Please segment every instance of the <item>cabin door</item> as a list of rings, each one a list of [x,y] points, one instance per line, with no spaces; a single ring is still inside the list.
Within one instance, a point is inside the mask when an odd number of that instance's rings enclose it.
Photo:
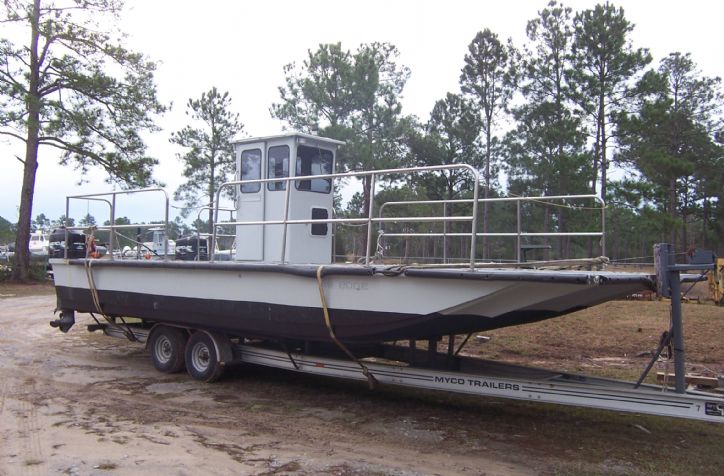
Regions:
[[[264,221],[264,201],[265,187],[259,183],[241,184],[237,192],[237,220],[241,222],[258,221]],[[264,256],[264,225],[237,225],[236,236],[236,259],[246,261],[262,261]],[[262,179],[263,149],[259,148],[242,149],[237,159],[237,164],[241,180]]]
[[[264,215],[266,221],[283,221],[285,217],[285,212],[287,188],[291,182],[283,181],[265,183],[264,188]],[[291,144],[282,144],[280,145],[271,145],[266,149],[266,179],[283,178],[289,177],[289,169]],[[278,262],[282,260],[282,250],[284,230],[284,224],[266,224],[264,228],[264,262]],[[289,244],[287,240],[287,250]]]

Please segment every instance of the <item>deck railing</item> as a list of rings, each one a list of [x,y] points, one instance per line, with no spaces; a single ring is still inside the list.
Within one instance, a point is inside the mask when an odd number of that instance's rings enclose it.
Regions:
[[[379,240],[395,237],[430,237],[434,236],[449,237],[458,236],[470,238],[469,264],[474,267],[476,256],[476,241],[478,237],[512,237],[516,239],[517,245],[516,258],[519,263],[523,260],[523,239],[534,237],[600,237],[601,252],[605,255],[605,202],[597,195],[582,195],[523,197],[479,198],[479,172],[471,166],[462,164],[422,167],[387,169],[363,172],[354,172],[295,177],[278,177],[265,179],[239,180],[224,183],[217,190],[216,204],[225,189],[246,184],[264,184],[272,182],[290,182],[307,178],[339,180],[350,178],[359,178],[370,177],[370,201],[364,216],[357,218],[289,219],[290,186],[285,187],[284,211],[283,218],[274,220],[234,221],[218,223],[218,211],[214,216],[214,222],[220,225],[283,225],[281,261],[286,262],[287,229],[289,225],[318,223],[341,224],[358,224],[367,226],[364,263],[369,264],[372,258],[373,234],[374,225],[379,224],[380,235]],[[472,198],[449,200],[418,200],[383,203],[379,208],[379,216],[373,216],[375,204],[375,187],[379,177],[387,175],[406,175],[445,171],[462,170],[469,173],[473,177]],[[594,200],[599,206],[592,208],[601,212],[600,230],[576,232],[531,232],[523,229],[521,207],[522,203],[535,203],[564,202],[572,200]],[[516,204],[516,230],[509,232],[478,232],[478,217],[479,203],[511,202]],[[471,204],[472,210],[470,215],[448,216],[409,216],[393,217],[385,216],[385,210],[391,206],[450,204]],[[470,232],[414,233],[385,233],[384,225],[391,222],[402,223],[431,223],[470,222]],[[217,240],[214,233],[211,241]]]
[[[117,199],[118,195],[125,195],[160,192],[165,196],[164,218],[163,229],[164,227],[163,259],[168,259],[168,229],[170,201],[167,192],[161,188],[146,188],[142,189],[106,192],[69,196],[66,197],[66,210],[65,214],[66,222],[64,225],[66,232],[65,241],[64,256],[67,260],[68,246],[68,232],[72,230],[83,230],[89,227],[74,226],[70,226],[67,221],[70,215],[70,206],[71,200],[99,201],[109,204],[110,212],[110,225],[95,226],[97,231],[109,231],[109,251],[110,259],[113,260],[114,256],[113,252],[115,243],[115,235],[119,229],[146,228],[158,228],[161,224],[131,224],[123,225],[115,224],[115,215]],[[138,245],[140,252],[140,242]]]
[[[197,223],[201,221],[201,214],[205,211],[211,211],[213,216],[214,211],[217,207],[212,206],[204,206],[199,208],[197,215]],[[206,232],[202,233],[200,230],[196,229],[195,237],[199,242],[202,238],[209,240],[214,234]],[[228,212],[232,216],[236,212],[235,208],[218,207],[219,211]],[[214,240],[214,249],[209,248],[207,251],[209,256],[216,254],[216,240]],[[236,238],[236,234],[221,234],[217,233],[216,237],[230,237]],[[200,249],[197,245],[196,254],[196,260],[200,260]],[[235,245],[232,244],[232,250]]]
[[[420,167],[387,169],[371,171],[288,177],[279,177],[263,179],[239,180],[224,183],[218,187],[215,203],[219,203],[223,191],[228,188],[248,184],[264,184],[272,182],[283,182],[287,183],[307,179],[320,179],[341,180],[349,178],[370,178],[370,197],[366,217],[354,218],[300,219],[289,219],[289,212],[290,186],[285,186],[285,194],[283,219],[273,220],[218,222],[218,210],[214,215],[214,223],[226,225],[283,225],[281,260],[282,264],[286,262],[286,252],[287,230],[289,225],[317,223],[340,224],[367,224],[366,249],[364,263],[369,265],[371,258],[372,234],[375,223],[394,222],[436,222],[467,221],[471,222],[470,245],[470,266],[474,267],[475,259],[476,233],[471,231],[477,230],[479,191],[479,172],[473,167],[467,164]],[[444,171],[455,170],[467,171],[473,178],[473,197],[472,204],[473,208],[471,216],[449,217],[396,217],[392,218],[378,217],[373,216],[375,190],[376,184],[379,176],[392,175],[405,175]],[[216,242],[216,227],[213,228],[212,244]]]
[[[515,237],[517,242],[516,251],[516,258],[518,263],[523,262],[523,238],[538,237],[600,237],[601,254],[605,256],[605,203],[599,196],[591,194],[577,195],[504,197],[486,198],[478,198],[477,203],[498,203],[513,202],[516,206],[516,232],[478,232],[474,234],[478,237]],[[521,203],[537,203],[550,204],[550,202],[563,202],[572,200],[592,200],[600,205],[594,209],[601,211],[601,227],[600,231],[578,232],[529,232],[523,230],[521,208]],[[472,204],[474,199],[448,199],[446,200],[416,200],[387,202],[381,205],[379,211],[379,215],[382,219],[387,208],[395,206],[426,205],[441,205],[446,206],[452,204]],[[380,243],[386,238],[431,237],[436,236],[445,239],[451,237],[467,237],[472,234],[463,232],[419,233],[387,233],[380,227],[378,239]],[[447,249],[443,245],[443,250]]]
[[[379,224],[378,244],[389,238],[428,237],[468,237],[470,242],[469,261],[471,267],[475,267],[477,237],[506,237],[515,238],[517,243],[517,261],[522,262],[523,239],[534,237],[600,237],[602,254],[605,254],[605,203],[597,195],[479,198],[480,179],[478,171],[472,166],[462,164],[421,167],[387,169],[370,171],[231,181],[223,183],[218,187],[212,211],[212,231],[209,235],[209,259],[214,262],[214,250],[219,237],[225,235],[218,232],[218,226],[283,225],[282,238],[281,262],[286,263],[286,245],[289,225],[320,223],[331,224],[351,224],[366,225],[366,245],[364,263],[369,265],[372,259],[373,231]],[[327,179],[334,181],[369,177],[370,185],[369,204],[364,216],[356,218],[289,219],[291,185],[285,187],[283,219],[243,221],[237,220],[219,221],[219,212],[232,212],[237,210],[218,206],[222,194],[226,189],[247,184],[286,183],[308,179]],[[419,200],[386,202],[380,205],[378,216],[374,216],[375,202],[375,189],[380,177],[420,174],[454,170],[470,174],[472,181],[472,198],[447,200]],[[521,207],[523,203],[545,203],[568,200],[594,200],[600,207],[601,215],[601,229],[597,231],[571,232],[531,232],[523,229]],[[163,259],[168,259],[168,227],[170,200],[168,195],[163,188],[147,188],[143,189],[67,196],[65,217],[70,217],[70,204],[72,200],[102,201],[109,205],[111,225],[96,226],[97,231],[110,231],[110,259],[113,259],[117,230],[137,228],[153,228],[162,224],[132,224],[122,225],[114,224],[117,196],[146,193],[162,193],[165,199],[164,216],[164,250]],[[494,202],[511,202],[516,204],[516,230],[508,232],[478,232],[479,204]],[[405,216],[395,217],[385,216],[385,212],[391,207],[418,205],[442,205],[446,207],[455,204],[465,204],[471,207],[470,215],[446,216]],[[441,232],[418,233],[412,232],[384,232],[384,225],[390,223],[437,223],[470,222],[470,232],[448,232],[446,228]],[[88,227],[66,225],[66,234],[71,230],[83,230]],[[204,210],[210,209],[204,206],[199,212],[199,217]],[[203,235],[197,231],[197,237]],[[67,258],[67,246],[64,253]]]

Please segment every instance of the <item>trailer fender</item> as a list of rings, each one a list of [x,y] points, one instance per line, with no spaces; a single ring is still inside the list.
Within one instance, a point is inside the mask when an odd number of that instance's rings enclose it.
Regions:
[[[205,330],[197,330],[207,335],[212,340],[216,353],[218,359],[218,363],[221,367],[232,363],[234,359],[232,347],[229,338],[222,334],[217,333]]]

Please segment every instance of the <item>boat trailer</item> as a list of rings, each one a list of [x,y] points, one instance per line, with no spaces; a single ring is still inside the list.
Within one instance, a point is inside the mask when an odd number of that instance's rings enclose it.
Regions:
[[[415,348],[412,364],[390,359],[363,359],[363,363],[378,385],[391,385],[464,394],[584,407],[724,423],[724,397],[708,392],[687,389],[681,394],[657,385],[637,384],[631,382],[515,365],[469,357],[455,356],[452,361],[447,353],[434,352],[432,362],[440,364],[447,362],[455,370],[440,370],[431,365],[430,352]],[[220,368],[237,364],[251,364],[315,375],[363,381],[369,381],[357,363],[332,351],[327,357],[324,351],[309,354],[301,350],[290,351],[276,348],[268,342],[231,342],[229,360],[215,362]],[[381,350],[384,356],[404,358],[410,357],[411,349],[386,344]],[[127,334],[116,328],[103,323],[89,326],[89,331],[100,330],[113,337],[126,338]],[[138,342],[148,342],[149,330],[133,329],[133,324],[129,324]],[[224,345],[217,341],[217,346]]]
[[[198,380],[212,381],[219,377],[226,366],[238,364],[253,364],[320,376],[366,381],[373,385],[391,385],[481,396],[547,403],[724,423],[724,395],[687,388],[684,373],[684,349],[680,286],[682,271],[709,270],[714,264],[675,264],[671,245],[658,245],[655,249],[659,295],[671,298],[671,326],[654,357],[637,383],[503,363],[458,355],[467,339],[455,348],[455,336],[449,336],[447,352],[437,352],[437,342],[429,341],[427,350],[418,348],[413,340],[408,347],[386,344],[376,344],[354,350],[360,358],[353,361],[335,346],[316,343],[303,343],[289,350],[285,344],[249,339],[233,339],[207,330],[175,328],[166,324],[144,329],[141,324],[128,322],[116,324],[101,322],[88,326],[89,331],[101,330],[109,336],[132,339],[147,345],[157,369],[168,372],[181,370],[184,356],[173,355],[165,345],[171,343],[179,332],[190,332],[185,362],[190,375]],[[642,383],[664,346],[672,343],[675,363],[675,389]]]

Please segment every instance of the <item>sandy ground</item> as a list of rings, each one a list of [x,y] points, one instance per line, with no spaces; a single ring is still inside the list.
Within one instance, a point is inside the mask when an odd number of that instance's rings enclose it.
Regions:
[[[205,385],[183,374],[158,374],[143,346],[85,331],[90,319],[82,315],[70,333],[64,334],[48,326],[56,300],[46,285],[43,295],[23,295],[14,289],[0,294],[0,475],[104,474],[211,475],[243,474],[344,475],[482,474],[493,475],[560,474],[721,474],[724,467],[724,425],[547,405],[460,396],[386,387],[370,392],[362,382],[347,382],[249,366],[236,367],[220,382]],[[645,364],[647,357],[630,358],[639,350],[656,346],[658,331],[665,322],[666,304],[614,302],[569,318],[526,326],[523,336],[514,328],[495,330],[490,344],[472,343],[468,351],[475,355],[530,360],[524,353],[543,360],[540,365],[565,368],[576,362],[596,362],[596,369],[610,360],[626,363],[634,372]],[[721,343],[724,309],[710,306],[690,306],[687,333],[697,343],[688,348],[698,367],[724,371],[724,356]],[[600,326],[617,332],[603,334]]]
[[[285,373],[239,368],[219,384],[200,384],[184,374],[167,375],[156,372],[142,346],[84,331],[83,321],[65,336],[47,325],[54,307],[54,296],[0,297],[0,474],[40,475],[57,474],[172,474],[176,475],[235,474],[535,474],[537,469],[520,456],[506,454],[505,442],[472,439],[461,442],[441,415],[429,414],[427,402],[404,402],[404,396],[393,394],[370,397],[363,386],[310,379]]]

